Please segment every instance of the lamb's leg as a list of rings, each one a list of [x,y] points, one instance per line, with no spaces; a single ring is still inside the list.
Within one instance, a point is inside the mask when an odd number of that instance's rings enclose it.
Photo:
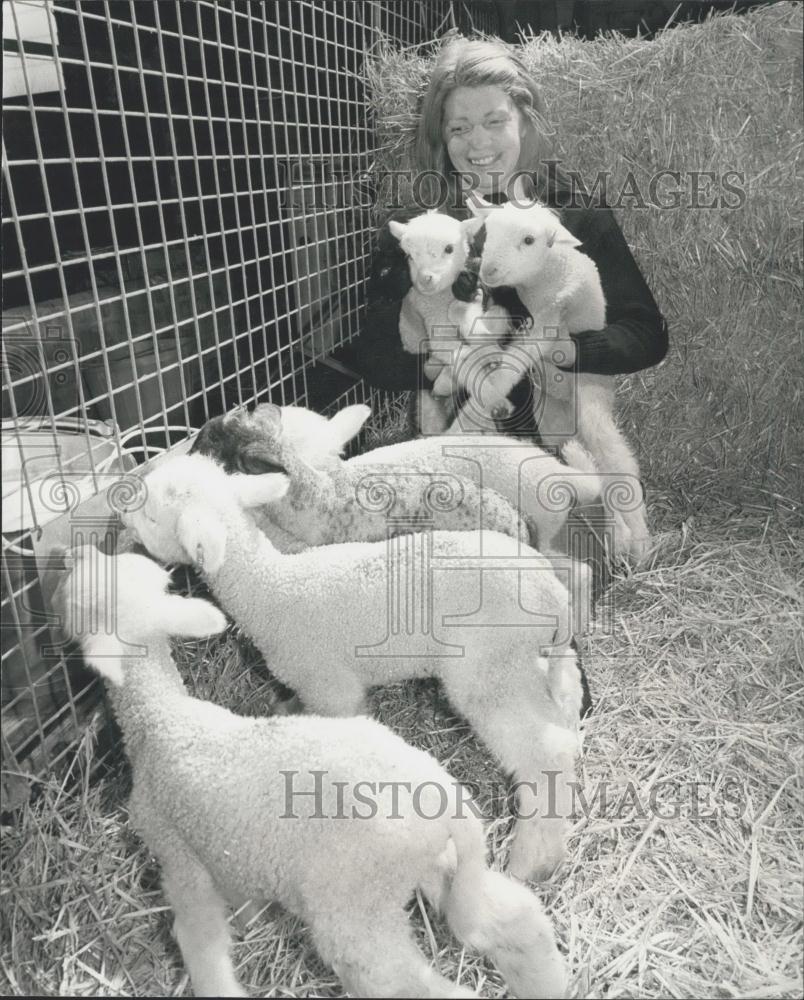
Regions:
[[[168,849],[158,851],[162,869],[162,883],[165,894],[175,913],[174,932],[196,996],[203,997],[244,997],[249,996],[237,980],[230,955],[230,932],[225,901],[214,885],[206,869],[188,852],[173,842]]]
[[[550,562],[559,580],[567,587],[571,602],[571,629],[574,636],[585,634],[591,628],[593,615],[592,590],[592,572],[586,563],[549,549],[543,553]]]
[[[323,667],[321,676],[309,682],[305,679],[298,682],[298,694],[306,712],[310,714],[317,714],[333,717],[349,717],[366,713],[365,686],[357,676],[345,670],[327,672]]]
[[[446,915],[451,928],[461,942],[489,956],[503,975],[511,995],[522,998],[559,998],[565,996],[566,978],[564,963],[556,945],[552,927],[539,901],[528,888],[497,872],[490,871],[484,867],[464,873],[458,872],[446,901]]]
[[[487,868],[485,840],[481,826],[465,815],[454,820],[447,848],[436,860],[430,873],[420,883],[420,887],[434,906],[445,915],[450,927],[460,941],[471,949],[488,955],[500,970],[512,995],[524,998],[556,998],[565,996],[566,982],[564,962],[556,946],[552,927],[538,899],[530,890],[511,879]]]
[[[646,551],[650,538],[637,459],[624,434],[616,424],[613,412],[613,399],[609,393],[597,386],[583,386],[580,390],[578,413],[578,436],[592,456],[604,482],[604,503],[615,517],[615,552],[629,555],[638,561]]]
[[[578,738],[575,731],[555,724],[552,719],[563,714],[542,685],[540,695],[534,678],[530,685],[526,674],[522,673],[516,683],[508,683],[505,697],[497,690],[489,697],[473,671],[458,669],[444,676],[445,690],[455,706],[466,718],[505,768],[513,774],[517,790],[517,817],[508,870],[516,878],[542,880],[548,878],[564,857],[572,800],[571,784],[574,780],[574,761],[578,748]],[[534,662],[532,671],[541,669]]]
[[[577,735],[571,730],[548,723],[528,755],[521,752],[524,748],[522,741],[529,738],[533,742],[532,726],[528,730],[512,718],[508,723],[504,715],[497,722],[498,727],[496,748],[506,742],[515,755],[519,751],[522,760],[529,758],[526,764],[514,770],[517,793],[517,818],[509,856],[508,873],[518,879],[539,881],[549,878],[565,856],[572,802],[571,785],[575,778],[574,762],[578,744]]]
[[[443,434],[448,427],[453,414],[452,397],[437,397],[427,390],[420,390],[414,394],[414,413],[411,420],[413,432],[425,436],[433,436]]]
[[[366,998],[469,998],[477,994],[450,981],[430,967],[412,939],[409,923],[403,909],[396,902],[372,890],[356,896],[353,890],[335,906],[319,900],[314,914],[310,914],[310,929],[320,955],[335,971],[351,996]]]

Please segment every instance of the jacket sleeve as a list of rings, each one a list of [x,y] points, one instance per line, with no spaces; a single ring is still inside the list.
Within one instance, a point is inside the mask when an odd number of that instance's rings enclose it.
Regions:
[[[577,356],[572,370],[607,375],[632,373],[657,364],[665,357],[668,347],[667,325],[610,209],[597,209],[586,233],[575,232],[583,242],[581,248],[597,265],[607,305],[607,325],[603,330],[583,332],[571,335],[576,346]]]
[[[422,377],[420,373],[423,359],[404,350],[399,333],[399,321],[402,302],[411,285],[407,261],[396,240],[385,225],[378,235],[372,257],[370,275],[367,287],[365,317],[361,332],[349,343],[335,352],[334,357],[351,368],[373,387],[389,391],[405,391],[418,388]]]

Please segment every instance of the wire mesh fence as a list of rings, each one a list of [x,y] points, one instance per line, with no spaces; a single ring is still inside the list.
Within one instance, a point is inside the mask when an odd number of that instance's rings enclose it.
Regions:
[[[51,766],[72,745],[97,705],[98,687],[83,667],[52,648],[45,567],[49,544],[82,521],[103,539],[109,517],[92,500],[129,470],[168,448],[181,446],[207,418],[254,400],[309,404],[311,365],[359,331],[371,227],[370,206],[354,190],[371,172],[373,138],[360,65],[380,36],[402,45],[423,44],[448,28],[496,30],[493,4],[437,2],[222,2],[45,2],[11,0],[4,4],[2,453],[3,461],[2,663],[3,773]],[[363,400],[368,390],[359,382],[343,398]]]

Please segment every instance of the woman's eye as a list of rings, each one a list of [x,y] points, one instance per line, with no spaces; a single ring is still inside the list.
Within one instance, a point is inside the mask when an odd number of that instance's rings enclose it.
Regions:
[[[444,249],[445,254],[452,254],[454,251],[454,246],[451,244],[447,244]]]
[[[529,246],[535,244],[535,238],[531,235],[527,235],[529,236],[524,237],[523,242],[524,244]]]

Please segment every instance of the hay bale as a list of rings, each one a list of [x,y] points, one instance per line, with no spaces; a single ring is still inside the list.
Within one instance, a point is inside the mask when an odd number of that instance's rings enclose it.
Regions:
[[[796,432],[804,421],[802,398],[801,302],[804,181],[802,165],[802,7],[781,2],[744,15],[728,14],[662,32],[652,42],[609,34],[590,41],[544,34],[522,38],[521,55],[545,94],[563,165],[579,173],[589,191],[599,170],[608,171],[609,200],[670,326],[671,351],[661,368],[629,378],[623,388],[623,410],[659,511],[669,523],[699,511],[759,509],[785,522],[800,518],[804,478]],[[427,82],[435,51],[382,49],[365,67],[378,135],[377,173],[408,168],[417,108]],[[651,180],[662,170],[679,171],[680,184],[666,178],[651,189]],[[682,193],[679,207],[662,208],[676,186]],[[715,181],[693,175],[713,171]],[[381,201],[391,188],[380,184]],[[715,208],[693,208],[714,201]]]

